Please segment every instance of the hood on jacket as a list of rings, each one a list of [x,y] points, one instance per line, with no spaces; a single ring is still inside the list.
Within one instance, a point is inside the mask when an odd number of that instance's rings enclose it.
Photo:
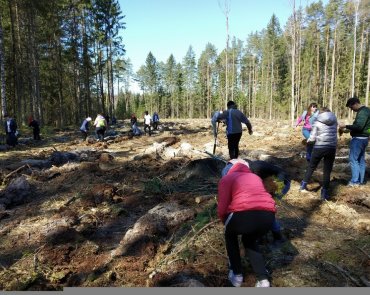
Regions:
[[[318,121],[326,125],[331,126],[337,123],[337,120],[335,115],[331,112],[323,112],[318,115],[317,120]]]
[[[223,169],[221,173],[222,177],[226,176],[230,171],[230,170],[235,171],[233,170],[237,170],[236,167],[241,166],[243,171],[245,167],[248,170],[244,172],[251,172],[249,168],[249,163],[242,159],[233,159],[229,161]],[[242,164],[240,165],[235,165],[237,164]]]

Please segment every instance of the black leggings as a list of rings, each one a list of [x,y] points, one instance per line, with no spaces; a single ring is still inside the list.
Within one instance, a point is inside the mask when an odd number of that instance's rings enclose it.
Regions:
[[[336,149],[334,148],[316,148],[314,147],[311,155],[311,159],[308,165],[308,166],[304,179],[305,182],[308,183],[313,173],[317,167],[322,158],[324,159],[323,162],[323,181],[322,188],[327,189],[328,189],[330,181],[330,177],[333,166],[334,161],[335,159]]]
[[[242,211],[233,213],[232,217],[225,225],[225,236],[226,248],[229,259],[230,268],[233,270],[234,274],[242,274],[242,268],[239,244],[238,235],[242,235],[242,242],[248,256],[252,268],[256,275],[258,280],[267,279],[267,272],[262,254],[259,252],[257,240],[264,235],[271,229],[275,216],[275,212],[265,211]]]
[[[232,133],[234,134],[229,134],[227,135],[228,141],[228,146],[230,159],[234,159],[238,158],[239,154],[239,144],[242,134],[243,133]]]

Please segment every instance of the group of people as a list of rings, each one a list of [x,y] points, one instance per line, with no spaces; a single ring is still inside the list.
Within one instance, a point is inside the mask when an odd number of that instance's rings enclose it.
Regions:
[[[229,262],[229,268],[228,279],[233,286],[240,287],[243,281],[243,271],[241,261],[238,237],[241,235],[241,240],[253,270],[257,278],[256,287],[270,287],[268,272],[265,267],[264,259],[258,248],[258,240],[272,230],[274,240],[282,240],[280,225],[275,216],[276,210],[275,201],[280,199],[290,190],[290,177],[282,168],[263,161],[252,161],[239,158],[239,143],[242,133],[242,122],[247,126],[249,134],[253,134],[252,125],[246,116],[238,110],[234,102],[228,101],[226,111],[215,111],[211,121],[215,138],[217,138],[218,124],[223,121],[226,125],[229,155],[230,159],[222,171],[222,176],[218,186],[218,217],[223,222],[225,229],[225,241]],[[368,144],[370,132],[370,109],[362,104],[356,96],[347,100],[346,107],[357,113],[352,125],[339,124],[335,115],[327,107],[317,108],[317,104],[311,103],[306,111],[297,119],[296,127],[304,121],[302,132],[307,144],[306,151],[307,168],[299,189],[302,193],[307,190],[307,185],[313,173],[323,158],[323,177],[321,193],[321,198],[327,201],[330,197],[328,192],[330,181],[330,176],[335,158],[338,135],[349,129],[352,138],[350,142],[349,161],[352,175],[348,185],[352,187],[365,184],[365,172],[366,168],[365,153]],[[282,183],[281,190],[274,194],[263,181],[272,176]]]
[[[108,127],[109,121],[109,117],[103,115],[99,113],[96,118],[93,124],[95,127],[96,134],[98,141],[104,141],[105,133]],[[157,112],[154,112],[153,117],[149,115],[148,111],[145,111],[144,116],[144,132],[146,135],[147,131],[150,137],[152,133],[152,126],[154,130],[158,129],[159,120],[159,116]],[[90,127],[90,123],[93,119],[90,117],[86,117],[83,121],[80,127],[81,134],[84,142],[87,138]],[[138,136],[142,134],[142,132],[138,126],[136,114],[131,114],[130,121],[132,133],[134,136]],[[112,124],[116,124],[118,122],[114,116],[112,119]]]
[[[10,146],[15,147],[18,143],[18,138],[19,134],[18,130],[18,126],[15,119],[8,114],[4,114],[4,129],[6,137],[6,144]],[[33,116],[30,116],[28,120],[28,126],[32,128],[33,130],[33,139],[36,140],[41,140],[40,133],[40,128],[39,121],[35,120]]]
[[[153,130],[158,130],[159,120],[159,116],[157,112],[154,112],[152,117],[147,110],[144,113],[144,123],[143,121],[144,127],[144,134],[148,133],[150,137],[152,133],[152,128],[153,126]],[[130,121],[133,135],[138,136],[142,134],[142,131],[138,128],[137,118],[135,114],[132,114],[131,117]]]
[[[93,124],[94,127],[95,125],[95,130],[98,142],[99,141],[104,141],[104,139],[105,133],[108,127],[108,121],[106,117],[99,113],[97,115]],[[86,117],[83,121],[80,127],[80,132],[81,130],[83,140],[85,141],[88,135],[88,134],[90,127],[90,123],[93,119],[90,117]]]

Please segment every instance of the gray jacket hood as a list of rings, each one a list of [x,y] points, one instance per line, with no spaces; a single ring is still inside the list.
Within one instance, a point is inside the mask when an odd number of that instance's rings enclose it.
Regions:
[[[337,120],[335,116],[332,112],[322,112],[324,113],[320,113],[317,118],[318,121],[326,125],[331,126],[337,123]]]

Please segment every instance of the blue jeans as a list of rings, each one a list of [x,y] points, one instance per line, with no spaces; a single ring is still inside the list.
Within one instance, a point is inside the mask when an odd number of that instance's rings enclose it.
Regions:
[[[364,183],[365,179],[366,164],[365,159],[365,154],[366,148],[368,144],[368,138],[357,138],[355,137],[351,139],[350,143],[350,147],[349,160],[351,169],[352,177],[350,181],[351,183],[362,184]]]
[[[280,224],[276,218],[275,218],[272,225],[271,230],[273,232],[277,233],[281,231],[281,227]]]
[[[308,139],[310,135],[311,130],[305,129],[307,128],[302,128],[302,133],[305,138]]]

